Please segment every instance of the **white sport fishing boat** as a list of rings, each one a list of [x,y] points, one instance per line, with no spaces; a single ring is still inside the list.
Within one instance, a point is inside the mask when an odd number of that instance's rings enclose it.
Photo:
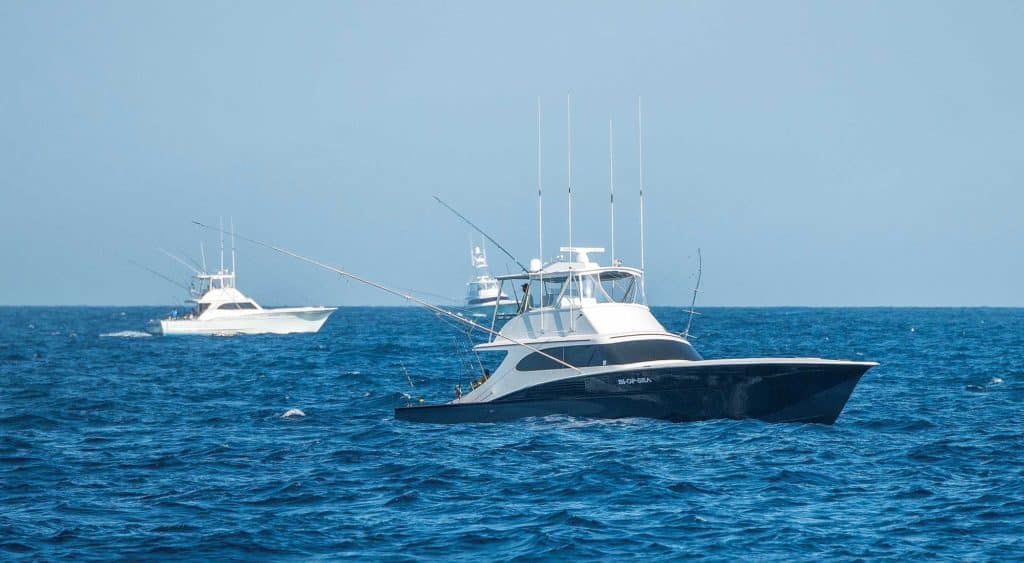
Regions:
[[[185,301],[193,306],[184,316],[172,316],[159,320],[151,325],[154,332],[165,335],[211,335],[317,333],[336,308],[319,306],[275,308],[264,308],[236,288],[234,236],[232,236],[232,269],[224,269],[223,250],[223,238],[221,242],[221,267],[215,274],[197,270],[194,277],[197,282],[190,288],[191,298]]]
[[[277,308],[264,308],[235,288],[235,272],[221,271],[213,274],[202,273],[195,276],[200,288],[194,298],[186,300],[195,307],[183,316],[173,316],[159,320],[158,333],[165,335],[208,335],[317,333],[336,308],[318,306]]]
[[[485,251],[481,246],[472,246],[471,251],[471,262],[475,270],[475,274],[472,280],[467,283],[467,291],[464,303],[464,309],[471,315],[475,317],[507,317],[517,312],[518,303],[500,290],[498,281],[490,274]]]

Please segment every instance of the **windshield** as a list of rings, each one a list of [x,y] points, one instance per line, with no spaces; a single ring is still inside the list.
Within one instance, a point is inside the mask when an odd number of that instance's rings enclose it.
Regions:
[[[613,270],[608,271],[577,274],[570,277],[565,275],[543,279],[531,278],[529,285],[529,294],[527,309],[551,306],[578,306],[582,304],[617,303],[643,303],[638,275],[627,271]]]

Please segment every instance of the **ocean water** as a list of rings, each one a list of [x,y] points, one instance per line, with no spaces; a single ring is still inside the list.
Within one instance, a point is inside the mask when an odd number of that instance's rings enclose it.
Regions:
[[[0,308],[0,558],[325,559],[617,559],[623,557],[741,559],[897,558],[1018,559],[1024,558],[1024,309],[706,309],[694,324],[695,346],[707,357],[806,355],[881,361],[866,374],[835,426],[729,421],[676,424],[651,420],[596,421],[554,417],[491,425],[434,426],[395,422],[392,409],[422,395],[429,402],[448,400],[474,362],[462,336],[432,314],[413,308],[341,308],[318,335],[225,337],[149,337],[140,332],[147,320],[167,312],[158,308]],[[687,318],[678,308],[654,310],[669,329],[682,330]]]

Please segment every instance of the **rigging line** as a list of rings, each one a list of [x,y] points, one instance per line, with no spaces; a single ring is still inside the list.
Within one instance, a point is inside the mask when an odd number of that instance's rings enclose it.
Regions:
[[[522,263],[498,242],[463,215],[445,202],[439,197],[439,196],[433,195],[435,200],[450,211],[491,242],[497,247],[514,262],[525,272],[530,271]]]
[[[294,258],[336,273],[345,278],[356,281],[417,304],[434,312],[483,331],[493,336],[504,339],[537,353],[559,364],[582,374],[582,369],[557,358],[531,345],[497,332],[475,322],[411,295],[399,291],[341,269],[268,243],[236,234],[237,238]],[[193,223],[205,229],[217,231],[217,227],[210,226],[194,220]],[[220,229],[222,234],[224,229]]]

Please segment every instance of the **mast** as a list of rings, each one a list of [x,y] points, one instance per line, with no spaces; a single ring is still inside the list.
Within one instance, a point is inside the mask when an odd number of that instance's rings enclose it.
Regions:
[[[203,273],[207,273],[208,271],[205,252],[205,245],[201,239],[200,245],[202,264]]]
[[[614,198],[614,175],[613,152],[613,136],[612,121],[609,119],[609,173],[610,197],[611,241],[611,265],[616,266],[615,239],[615,221]]]

